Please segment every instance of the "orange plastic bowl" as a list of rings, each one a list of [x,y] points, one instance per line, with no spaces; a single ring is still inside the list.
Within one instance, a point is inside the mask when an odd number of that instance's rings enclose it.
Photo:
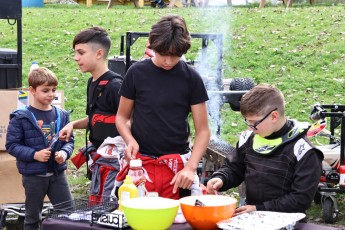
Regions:
[[[217,222],[227,219],[231,218],[236,208],[237,199],[228,196],[218,195],[201,195],[199,196],[191,196],[185,197],[180,199],[180,204],[182,212],[185,218],[190,225],[195,229],[203,229],[208,230],[213,229],[217,229]],[[195,206],[195,201],[197,200],[201,201],[206,206]]]

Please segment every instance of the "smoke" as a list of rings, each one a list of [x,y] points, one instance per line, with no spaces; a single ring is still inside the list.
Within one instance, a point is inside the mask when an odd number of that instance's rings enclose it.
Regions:
[[[205,34],[210,34],[214,35],[208,42],[205,48],[200,49],[196,57],[196,69],[201,74],[208,92],[209,100],[207,103],[210,125],[212,135],[216,135],[219,136],[222,123],[221,118],[221,110],[223,105],[222,96],[220,93],[223,89],[223,84],[222,80],[223,76],[223,53],[225,52],[224,41],[230,42],[226,39],[229,32],[229,20],[223,20],[230,17],[228,7],[218,7],[211,6],[202,8],[203,28]],[[221,4],[220,0],[216,2],[210,1],[214,4]]]

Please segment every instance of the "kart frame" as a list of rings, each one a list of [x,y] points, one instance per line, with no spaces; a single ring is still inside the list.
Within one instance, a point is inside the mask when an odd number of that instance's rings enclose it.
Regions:
[[[336,105],[324,104],[322,105],[318,104],[313,106],[313,110],[310,116],[311,118],[320,119],[325,119],[326,117],[330,117],[330,130],[331,134],[329,138],[330,139],[329,144],[336,144],[335,133],[335,129],[340,126],[340,167],[345,165],[345,105]],[[337,221],[339,211],[336,199],[336,194],[338,193],[340,194],[345,193],[345,186],[331,186],[327,185],[325,186],[321,183],[318,189],[318,192],[321,196],[321,203],[323,210],[323,219],[328,223],[333,223]]]

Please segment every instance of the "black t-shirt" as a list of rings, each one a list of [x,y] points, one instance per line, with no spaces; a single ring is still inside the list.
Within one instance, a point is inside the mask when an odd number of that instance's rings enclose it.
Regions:
[[[91,120],[92,114],[112,115],[116,115],[120,99],[119,91],[122,81],[122,77],[119,75],[111,71],[108,71],[95,81],[91,81],[89,88],[87,102],[86,113]],[[107,125],[96,125],[92,127],[89,138],[92,143],[98,148],[103,142],[106,136],[114,137],[119,135],[114,123]],[[93,95],[96,94],[96,88],[100,82],[104,80],[109,79],[110,75],[112,77],[109,81],[105,86],[103,92],[98,97],[93,108],[93,112],[90,111],[90,106],[89,106],[93,99]]]
[[[88,96],[87,101],[86,114],[89,115],[89,103],[92,99],[95,91],[95,87],[99,84],[99,82],[103,80],[107,77],[112,75],[115,79],[114,80],[110,80],[108,84],[106,85],[102,94],[96,101],[94,108],[95,108],[95,111],[101,111],[105,113],[114,114],[116,115],[120,99],[119,92],[119,91],[122,81],[122,77],[119,75],[111,71],[108,71],[105,73],[99,78],[95,81],[92,81],[89,88]]]
[[[151,59],[146,59],[131,66],[126,75],[120,91],[120,95],[135,101],[133,113],[132,134],[138,143],[140,153],[151,155],[161,155],[175,153],[183,154],[189,151],[189,136],[190,132],[188,120],[188,116],[191,111],[191,106],[207,101],[208,97],[206,89],[200,75],[189,65],[181,61],[170,70],[165,70],[154,65]]]

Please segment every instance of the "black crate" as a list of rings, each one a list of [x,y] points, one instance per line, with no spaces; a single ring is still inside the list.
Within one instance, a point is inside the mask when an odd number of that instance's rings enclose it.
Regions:
[[[84,222],[92,224],[92,223],[96,222],[99,217],[103,214],[110,213],[118,208],[118,201],[116,197],[102,196],[97,197],[93,197],[95,198],[91,200],[89,199],[76,199],[57,204],[52,207],[48,209],[48,217],[50,218],[70,221],[79,222]]]
[[[19,74],[17,58],[17,51],[12,49],[0,48],[0,89],[5,89],[18,88],[22,86],[22,78]],[[3,65],[8,65],[7,67],[1,66]]]
[[[16,19],[21,18],[22,14],[22,0],[0,0],[0,19]]]
[[[108,61],[108,68],[114,72],[122,76],[123,77],[125,76],[126,70],[125,58],[123,56],[119,57],[115,56],[114,58],[109,58]]]

